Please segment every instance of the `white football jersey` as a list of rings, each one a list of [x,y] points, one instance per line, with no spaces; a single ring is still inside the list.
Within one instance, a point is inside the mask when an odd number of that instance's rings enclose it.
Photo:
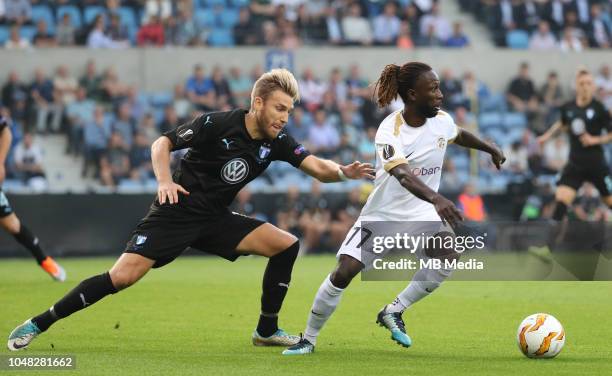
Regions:
[[[444,157],[447,145],[453,141],[458,133],[457,127],[450,115],[440,110],[436,117],[427,119],[424,125],[417,127],[412,127],[406,124],[400,110],[392,113],[383,120],[377,131],[375,140],[376,146],[376,173],[375,186],[362,210],[360,218],[363,221],[436,221],[440,220],[432,204],[418,198],[401,186],[398,180],[387,172],[394,167],[403,163],[407,163],[411,171],[433,190],[437,192],[440,182]]]

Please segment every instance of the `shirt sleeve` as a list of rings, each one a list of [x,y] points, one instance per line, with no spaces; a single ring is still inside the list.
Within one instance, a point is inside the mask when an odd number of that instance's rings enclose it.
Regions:
[[[451,115],[446,114],[446,115],[448,119],[448,126],[447,143],[450,144],[454,142],[459,133],[459,129]]]
[[[162,134],[171,140],[173,146],[172,151],[188,148],[203,144],[206,140],[210,138],[215,122],[211,121],[213,115],[209,114],[205,114],[180,125],[174,129],[168,131]]]
[[[400,138],[394,135],[388,134],[381,130],[377,134],[375,140],[376,148],[376,152],[382,163],[384,170],[388,172],[395,167],[401,164],[407,164],[408,162],[406,158],[403,154],[403,149]]]
[[[299,143],[292,137],[286,133],[280,133],[275,143],[276,148],[273,158],[275,160],[281,160],[287,162],[298,169],[303,160],[311,154],[303,145]]]

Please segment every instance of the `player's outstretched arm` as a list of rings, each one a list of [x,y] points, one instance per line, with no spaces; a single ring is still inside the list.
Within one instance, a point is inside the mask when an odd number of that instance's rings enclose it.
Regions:
[[[178,192],[188,195],[190,193],[180,185],[173,182],[170,167],[170,154],[173,146],[171,140],[165,136],[161,136],[151,146],[151,154],[153,170],[158,183],[158,199],[161,204],[165,204],[167,198],[167,202],[171,204],[178,203]]]
[[[475,149],[490,153],[493,163],[499,170],[506,159],[504,155],[502,150],[494,144],[482,140],[475,135],[468,131],[464,129],[459,128],[457,137],[455,138],[454,143],[463,147]]]
[[[402,186],[417,197],[434,205],[435,209],[442,220],[447,222],[454,227],[463,219],[461,212],[456,207],[454,203],[430,188],[411,172],[407,163],[402,163],[392,168],[389,173],[397,179]]]
[[[558,120],[544,133],[540,136],[537,139],[538,144],[542,145],[545,143],[558,133],[563,127],[563,123],[559,120]]]
[[[319,158],[313,155],[310,155],[302,161],[299,168],[309,175],[324,183],[336,182],[351,179],[361,179],[363,178],[374,179],[374,170],[372,165],[368,163],[363,163],[356,161],[346,166],[340,165],[333,161]]]

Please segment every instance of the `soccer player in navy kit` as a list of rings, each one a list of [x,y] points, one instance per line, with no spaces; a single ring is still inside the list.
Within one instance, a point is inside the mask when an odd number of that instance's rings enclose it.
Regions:
[[[598,190],[604,202],[608,207],[612,208],[612,175],[609,167],[605,160],[602,145],[612,141],[612,123],[610,114],[603,104],[593,97],[594,93],[594,84],[592,75],[589,71],[581,69],[576,76],[576,97],[564,104],[561,108],[561,119],[537,139],[540,144],[544,144],[560,130],[565,130],[569,133],[570,147],[569,159],[561,174],[555,194],[555,207],[552,218],[559,224],[566,216],[567,210],[572,204],[576,196],[577,191],[585,181],[591,182]],[[549,235],[548,245],[550,249],[534,248],[530,250],[534,255],[546,258],[550,250],[554,249],[558,242],[563,226],[554,226]],[[602,134],[604,130],[608,134]]]
[[[249,111],[237,110],[204,114],[166,133],[152,144],[152,162],[158,185],[158,194],[148,213],[137,226],[122,255],[108,272],[86,279],[49,309],[19,325],[9,336],[8,346],[12,351],[24,348],[37,336],[56,321],[97,302],[106,295],[113,294],[134,284],[152,268],[160,267],[174,260],[189,246],[233,261],[241,255],[256,254],[270,258],[263,279],[260,318],[252,337],[254,345],[272,345],[285,346],[297,343],[300,339],[278,328],[278,315],[289,286],[293,265],[298,254],[299,244],[296,237],[268,223],[228,211],[228,206],[240,189],[263,172],[273,160],[284,160],[324,183],[349,179],[374,178],[372,165],[357,162],[344,166],[315,157],[283,130],[287,122],[294,103],[299,98],[297,81],[288,70],[276,69],[262,75],[255,84],[251,96],[251,107]],[[185,148],[190,148],[173,177],[170,171],[170,152]]]

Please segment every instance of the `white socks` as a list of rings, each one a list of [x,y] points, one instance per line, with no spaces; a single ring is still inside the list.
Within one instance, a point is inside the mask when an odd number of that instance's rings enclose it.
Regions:
[[[450,270],[440,269],[420,269],[415,274],[411,282],[403,291],[399,293],[396,299],[391,303],[387,305],[387,312],[391,313],[402,312],[408,307],[425,297],[431,294],[434,290],[438,288],[443,281],[450,275]]]
[[[326,322],[333,313],[340,301],[344,289],[337,288],[332,283],[329,274],[321,285],[315,297],[311,311],[309,315],[306,328],[303,337],[314,345],[320,331]]]

